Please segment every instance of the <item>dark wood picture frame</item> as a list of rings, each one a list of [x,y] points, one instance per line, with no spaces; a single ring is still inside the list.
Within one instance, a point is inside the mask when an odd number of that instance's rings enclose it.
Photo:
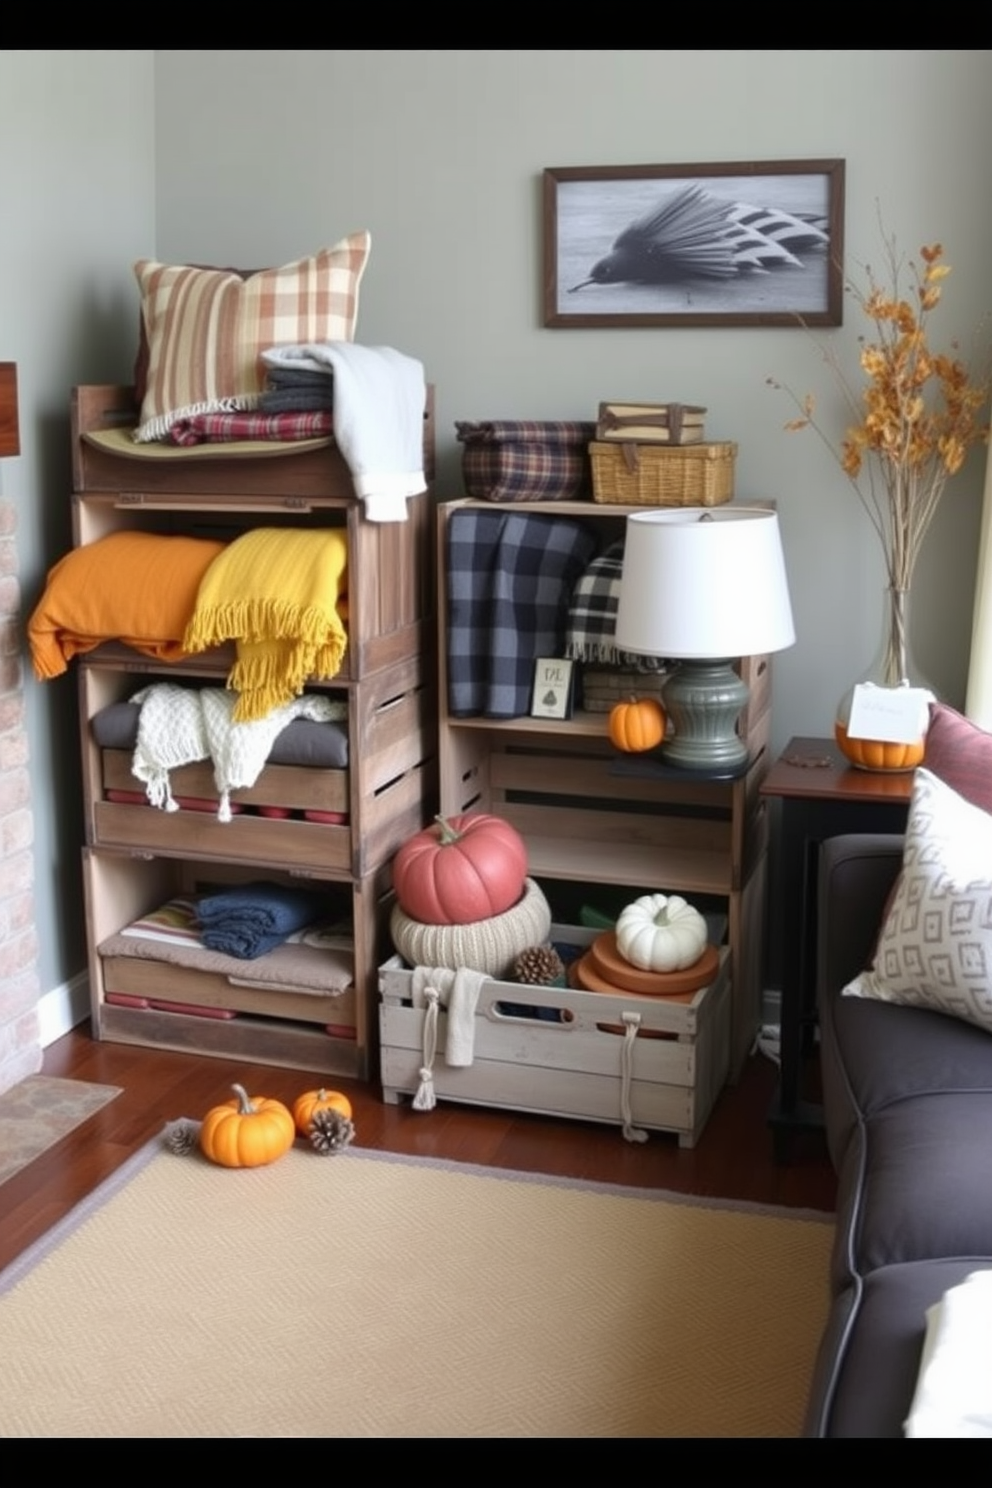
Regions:
[[[544,326],[551,327],[839,326],[843,320],[844,159],[544,169],[543,176],[544,260]]]

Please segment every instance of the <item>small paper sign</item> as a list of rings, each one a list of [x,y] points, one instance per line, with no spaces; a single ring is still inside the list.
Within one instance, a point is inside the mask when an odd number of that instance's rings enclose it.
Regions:
[[[552,658],[538,658],[535,662],[530,714],[534,717],[565,719],[571,716],[574,668],[575,664],[572,659]]]
[[[873,741],[911,744],[919,740],[928,725],[927,709],[934,696],[928,689],[906,686],[889,688],[867,683],[855,685],[847,730],[848,737],[869,739]]]

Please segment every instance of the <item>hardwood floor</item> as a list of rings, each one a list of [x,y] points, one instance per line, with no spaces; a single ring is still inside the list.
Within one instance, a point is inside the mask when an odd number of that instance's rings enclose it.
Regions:
[[[346,1092],[353,1103],[357,1146],[597,1181],[672,1190],[699,1195],[822,1210],[833,1209],[837,1186],[819,1133],[797,1136],[788,1163],[775,1164],[766,1118],[775,1085],[775,1066],[759,1053],[749,1060],[739,1084],[724,1090],[695,1149],[680,1150],[676,1137],[653,1132],[644,1144],[625,1142],[618,1127],[549,1119],[444,1103],[428,1114],[383,1103],[377,1086],[339,1079],[330,1083]],[[232,1081],[244,1082],[250,1092],[288,1101],[322,1080],[300,1072],[93,1041],[84,1024],[46,1050],[43,1073],[122,1086],[123,1093],[48,1152],[3,1184],[0,1208],[0,1268],[4,1267],[171,1120],[201,1117],[210,1106],[227,1098]]]

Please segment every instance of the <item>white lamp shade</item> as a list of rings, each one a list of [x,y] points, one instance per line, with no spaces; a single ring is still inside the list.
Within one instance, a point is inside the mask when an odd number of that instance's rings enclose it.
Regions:
[[[735,658],[778,651],[794,644],[795,636],[777,513],[758,507],[649,509],[627,517],[624,560],[615,631],[616,646],[623,651],[675,659]]]

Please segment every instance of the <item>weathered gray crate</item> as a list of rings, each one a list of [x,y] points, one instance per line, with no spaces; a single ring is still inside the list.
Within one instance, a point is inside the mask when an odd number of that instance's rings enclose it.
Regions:
[[[723,949],[718,977],[686,1002],[629,994],[611,995],[568,988],[534,987],[491,979],[483,983],[476,1007],[472,1065],[452,1068],[444,1061],[446,1018],[440,1012],[432,1079],[437,1099],[620,1125],[624,1123],[625,1093],[633,1126],[678,1134],[680,1147],[693,1147],[729,1074],[731,1014],[729,954]],[[380,966],[380,1060],[384,1100],[392,1105],[416,1093],[424,1060],[425,1011],[412,1005],[413,973],[397,955]],[[627,1079],[624,1074],[623,1013],[636,1013],[640,1020]],[[554,926],[554,940],[588,945],[598,932],[586,928]],[[545,1010],[559,1010],[562,1021],[551,1021]]]

